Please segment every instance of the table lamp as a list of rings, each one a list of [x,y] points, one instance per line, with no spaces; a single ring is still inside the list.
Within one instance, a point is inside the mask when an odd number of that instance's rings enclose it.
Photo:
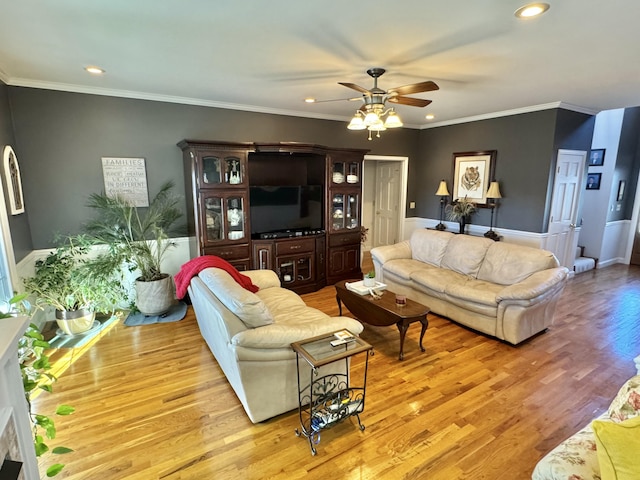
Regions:
[[[439,186],[435,195],[440,197],[440,223],[434,228],[437,230],[444,231],[448,227],[443,223],[444,215],[444,208],[446,204],[449,194],[445,180],[441,180]]]
[[[485,233],[484,236],[491,239],[497,241],[499,238],[498,234],[493,230],[494,211],[497,207],[497,199],[502,198],[499,188],[499,183],[496,181],[492,181],[490,185],[486,196],[487,200],[494,200],[488,204],[491,210],[490,230]]]

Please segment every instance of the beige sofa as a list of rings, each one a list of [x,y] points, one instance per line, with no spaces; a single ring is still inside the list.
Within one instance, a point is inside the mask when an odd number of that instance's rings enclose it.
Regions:
[[[207,268],[191,279],[188,289],[201,333],[252,422],[259,422],[298,407],[298,393],[296,356],[289,344],[293,342],[343,329],[347,329],[356,335],[362,333],[363,327],[358,321],[348,317],[330,317],[316,309],[307,306],[297,294],[281,287],[278,276],[272,270],[243,271],[260,289],[255,294],[241,287],[226,271],[216,268]],[[344,363],[324,366],[319,375],[331,372],[343,373]],[[308,380],[310,370],[306,363],[301,362],[301,377]]]
[[[556,304],[568,277],[568,269],[560,267],[553,253],[544,250],[501,242],[495,242],[486,238],[418,228],[413,232],[409,240],[393,245],[373,248],[371,253],[376,273],[376,280],[387,284],[389,289],[429,306],[431,311],[486,334],[517,344],[552,325]]]

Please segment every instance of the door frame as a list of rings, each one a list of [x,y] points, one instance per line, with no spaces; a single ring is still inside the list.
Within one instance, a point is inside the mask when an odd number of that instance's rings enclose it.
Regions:
[[[365,198],[366,191],[365,187],[366,177],[364,173],[367,165],[372,166],[373,162],[382,161],[390,161],[401,162],[400,169],[399,195],[398,202],[398,217],[397,224],[399,240],[404,239],[404,226],[406,218],[407,180],[408,182],[408,165],[409,157],[403,156],[379,155],[365,155],[363,163],[362,188],[363,195],[362,202],[363,206],[367,200],[371,201],[371,198]],[[362,225],[366,221],[363,214]],[[370,238],[372,238],[373,232],[369,232]],[[371,225],[375,225],[375,222],[371,222]],[[372,215],[375,216],[375,210]]]
[[[635,239],[635,233],[638,228],[640,228],[640,195],[638,195],[638,191],[636,189],[636,193],[633,206],[630,226],[628,234],[627,245],[624,260],[624,264],[630,265],[631,258]],[[640,185],[640,174],[639,172],[636,185]]]

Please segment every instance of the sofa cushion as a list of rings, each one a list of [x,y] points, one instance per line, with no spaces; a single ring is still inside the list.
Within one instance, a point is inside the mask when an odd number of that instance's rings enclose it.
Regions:
[[[599,479],[599,464],[596,452],[596,445],[591,423],[558,445],[537,463],[532,474],[532,480],[547,480],[560,479],[564,480],[575,479]]]
[[[417,229],[411,234],[410,242],[412,258],[419,261],[438,267],[440,266],[449,242],[454,236],[452,233],[425,229]]]
[[[619,423],[608,421],[595,420],[592,424],[597,446],[597,454],[601,480],[636,480],[640,478],[640,463],[637,456],[640,452],[640,417],[634,417]]]
[[[240,318],[245,325],[249,328],[253,328],[266,325],[273,323],[273,318],[267,307],[258,295],[247,290],[238,284],[229,273],[218,268],[207,268],[198,275],[215,296],[233,313]]]
[[[551,252],[536,248],[500,242],[495,242],[489,246],[477,276],[478,279],[504,285],[511,285],[520,282],[534,273],[543,270],[557,267],[559,265],[557,259]]]
[[[430,267],[430,268],[417,269],[412,272],[411,277],[417,290],[423,291],[427,288],[427,293],[442,298],[442,296],[445,292],[447,285],[452,284],[463,283],[467,277],[459,273],[449,270],[441,268]]]
[[[616,422],[621,422],[625,420],[640,415],[640,375],[636,375],[625,382],[612,402],[608,410],[608,414],[611,419]]]
[[[395,259],[384,264],[383,268],[385,277],[389,273],[393,274],[396,278],[404,279],[407,283],[410,281],[414,272],[418,271],[437,270],[437,268],[429,265],[417,260],[409,259]]]
[[[446,268],[465,275],[476,277],[484,259],[488,248],[495,243],[493,240],[481,237],[475,237],[467,235],[453,235],[448,244],[441,262],[441,267]]]

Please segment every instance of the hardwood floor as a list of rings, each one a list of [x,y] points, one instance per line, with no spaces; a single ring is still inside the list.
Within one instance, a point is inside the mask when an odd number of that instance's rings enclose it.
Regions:
[[[375,355],[370,358],[366,406],[361,418],[367,429],[362,433],[350,419],[322,433],[317,456],[311,456],[307,441],[293,434],[299,419],[295,410],[257,425],[251,423],[200,335],[192,311],[181,322],[135,327],[117,325],[61,375],[52,395],[40,395],[35,408],[47,411],[62,402],[77,407],[74,416],[58,418],[58,443],[75,449],[74,453],[55,458],[67,464],[58,478],[111,480],[196,479],[446,479],[528,479],[536,462],[549,450],[605,410],[624,381],[636,373],[632,359],[640,353],[640,267],[617,265],[584,273],[570,280],[558,305],[555,323],[548,331],[515,347],[472,331],[435,315],[429,315],[430,325],[424,338],[425,354],[418,350],[419,327],[414,324],[407,333],[404,362],[398,362],[398,331],[394,328],[367,327],[361,336],[375,347]],[[303,297],[307,303],[333,315],[338,315],[333,286]]]

